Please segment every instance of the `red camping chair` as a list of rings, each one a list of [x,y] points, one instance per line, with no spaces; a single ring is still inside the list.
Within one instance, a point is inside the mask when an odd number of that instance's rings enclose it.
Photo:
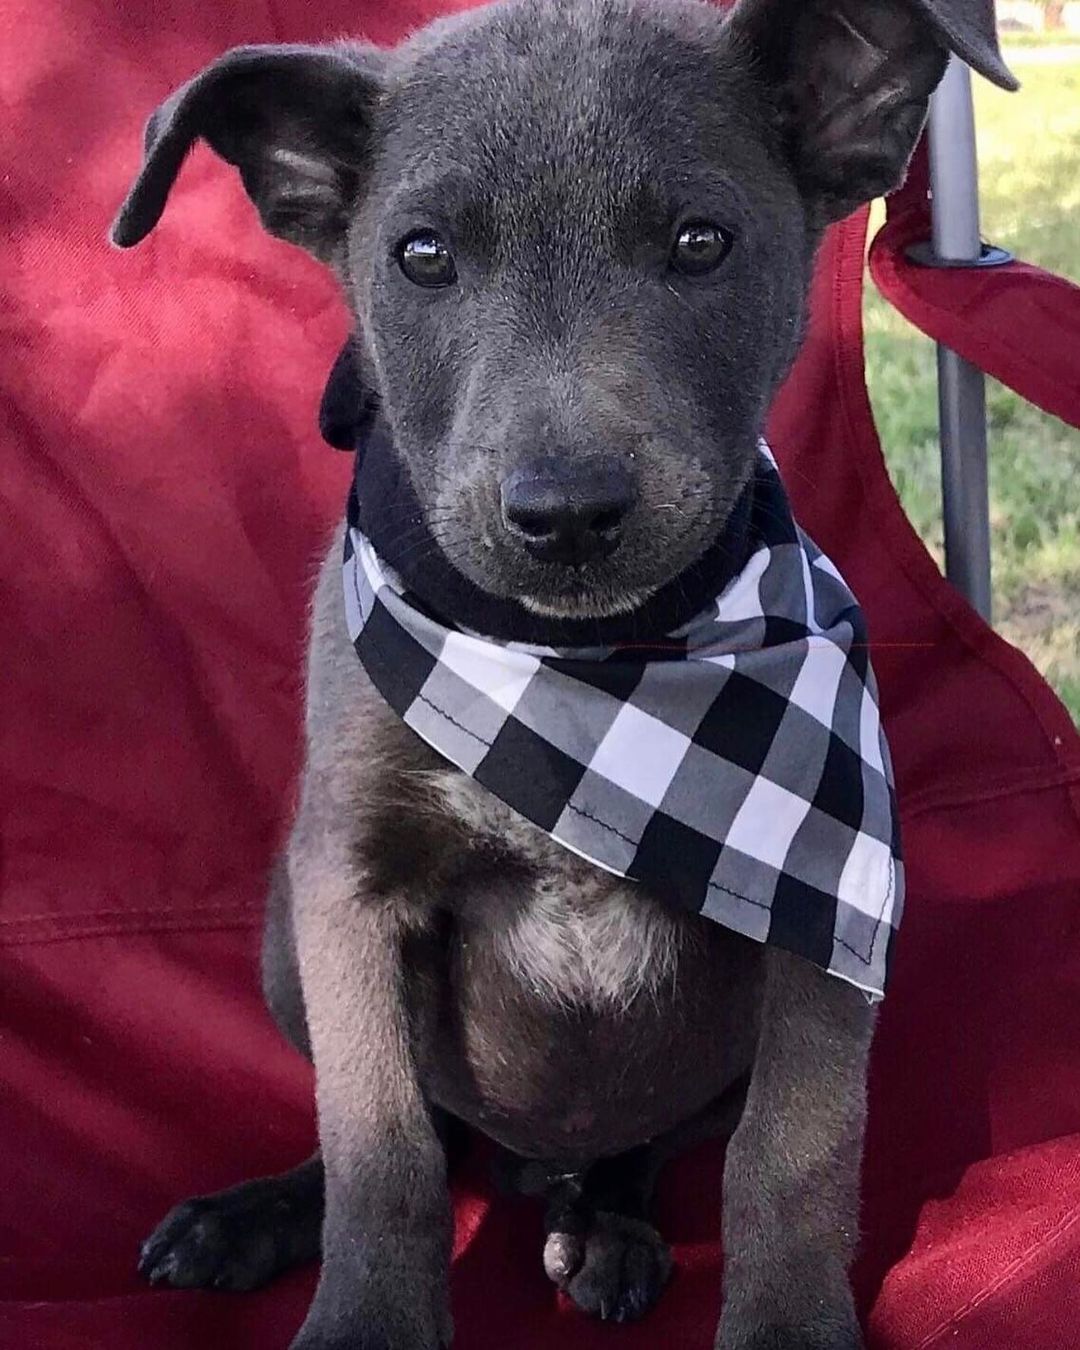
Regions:
[[[285,826],[297,770],[306,599],[323,535],[341,509],[350,463],[319,443],[316,404],[346,324],[330,283],[312,261],[264,236],[232,178],[203,151],[188,165],[159,231],[134,255],[112,254],[104,230],[137,164],[137,128],[162,94],[229,45],[362,31],[388,41],[431,13],[427,0],[305,3],[194,5],[184,0],[6,0],[0,71],[3,92],[2,447],[0,783],[3,837],[0,962],[0,1350],[169,1350],[285,1346],[311,1296],[310,1270],[249,1297],[148,1290],[134,1274],[138,1242],[176,1199],[293,1164],[312,1146],[311,1077],[260,1006],[255,960],[265,872]],[[772,415],[771,433],[802,522],[838,562],[866,607],[898,774],[911,882],[907,914],[875,1052],[859,1288],[872,1346],[890,1350],[1063,1350],[1076,1344],[1080,1304],[1080,739],[1062,707],[1023,655],[999,639],[939,573],[903,515],[882,463],[864,385],[860,319],[866,213],[833,230],[822,251],[806,348]],[[558,1304],[539,1267],[539,1217],[528,1201],[492,1201],[478,1177],[459,1183],[454,1297],[461,1350],[710,1347],[721,1294],[719,1154],[708,1147],[669,1175],[661,1201],[680,1267],[658,1311],[639,1327],[607,1329]],[[916,176],[873,249],[874,274],[908,317],[1044,406],[1080,424],[1078,293],[1018,262],[987,272],[918,270],[903,245],[927,234],[924,182]]]

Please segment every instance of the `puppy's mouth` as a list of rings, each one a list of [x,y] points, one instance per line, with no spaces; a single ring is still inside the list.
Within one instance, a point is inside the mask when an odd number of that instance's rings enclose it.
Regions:
[[[450,529],[444,541],[438,539],[443,530],[433,531],[446,558],[456,570],[491,597],[516,602],[532,616],[555,621],[598,621],[627,616],[642,608],[675,577],[693,564],[709,546],[710,534],[704,528],[699,542],[696,529],[677,539],[654,541],[643,519],[627,527],[627,535],[611,553],[581,562],[551,561],[526,548],[495,521],[487,519],[468,545],[462,541],[463,531]]]
[[[619,593],[603,587],[592,589],[584,587],[577,590],[568,587],[559,595],[521,593],[515,597],[522,606],[531,613],[541,617],[564,620],[604,619],[632,613],[644,604],[659,588],[653,587]]]
[[[446,560],[471,582],[492,597],[515,602],[533,616],[555,620],[601,620],[630,614],[647,602],[665,584],[666,577],[642,577],[633,566],[632,547],[614,557],[573,565],[545,562],[529,555],[501,531],[487,525],[471,547],[463,545],[460,531],[442,542],[438,530],[433,531]]]

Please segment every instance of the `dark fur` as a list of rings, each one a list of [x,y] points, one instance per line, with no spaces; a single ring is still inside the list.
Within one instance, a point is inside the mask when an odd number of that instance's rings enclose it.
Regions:
[[[458,621],[511,637],[563,642],[660,632],[738,565],[746,546],[745,486],[765,411],[798,346],[813,255],[825,224],[900,180],[950,47],[1007,86],[986,0],[742,0],[730,19],[691,0],[519,0],[441,21],[391,53],[364,47],[248,49],[228,55],[171,98],[149,125],[146,164],[114,228],[117,243],[134,244],[155,225],[187,148],[200,136],[237,167],[267,226],[325,259],[339,274],[361,333],[357,372],[382,407],[362,471],[364,526],[415,589]],[[567,853],[435,758],[370,690],[344,631],[335,539],[316,597],[308,694],[308,758],[297,821],[270,900],[265,963],[266,996],[285,1033],[316,1063],[321,1155],[292,1173],[179,1207],[147,1243],[142,1267],[153,1280],[247,1288],[322,1247],[322,1279],[295,1349],[433,1350],[450,1338],[445,1128],[462,1119],[500,1142],[519,1186],[547,1194],[546,1271],[586,1310],[619,1319],[641,1315],[661,1290],[671,1258],[647,1217],[652,1184],[662,1158],[702,1132],[732,1132],[724,1180],[725,1291],[719,1350],[851,1350],[861,1344],[846,1275],[854,1248],[871,1011],[858,992],[794,960],[664,905]],[[536,560],[506,526],[499,493],[509,474],[541,462],[571,481],[583,459],[631,476],[636,500],[617,550],[577,568]],[[415,288],[396,265],[396,242],[421,226],[453,241],[459,283],[446,291]],[[691,280],[667,267],[679,222],[705,218],[732,230],[736,245],[717,273]]]

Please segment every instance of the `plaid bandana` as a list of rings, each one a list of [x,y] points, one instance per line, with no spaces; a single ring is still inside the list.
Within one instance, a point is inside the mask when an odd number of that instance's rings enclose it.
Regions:
[[[796,525],[772,456],[764,444],[754,487],[758,529],[747,565],[703,613],[657,642],[594,648],[554,649],[500,641],[449,626],[421,607],[356,526],[356,496],[351,499],[343,565],[348,630],[368,677],[396,713],[437,752],[567,848],[615,874],[640,881],[668,904],[702,914],[752,939],[781,946],[878,998],[884,993],[893,938],[902,911],[903,879],[894,788],[861,611],[834,566]]]

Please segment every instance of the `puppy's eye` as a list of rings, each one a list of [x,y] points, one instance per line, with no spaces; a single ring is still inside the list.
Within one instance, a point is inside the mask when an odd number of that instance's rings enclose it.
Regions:
[[[727,257],[735,241],[731,232],[711,222],[705,221],[688,222],[681,228],[672,247],[671,265],[681,273],[693,276],[702,275],[712,271]]]
[[[407,279],[417,285],[431,288],[448,286],[456,280],[456,271],[452,255],[441,238],[433,232],[421,231],[406,237],[398,246],[397,254],[400,267]]]

